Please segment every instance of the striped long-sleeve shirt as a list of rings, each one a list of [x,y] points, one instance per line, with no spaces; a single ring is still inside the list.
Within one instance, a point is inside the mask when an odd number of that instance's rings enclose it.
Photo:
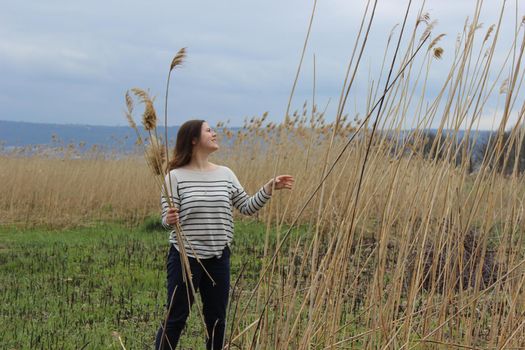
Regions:
[[[271,197],[262,187],[256,194],[251,197],[246,193],[233,172],[228,167],[220,166],[211,171],[197,171],[179,168],[170,171],[166,178],[166,182],[171,188],[171,197],[175,206],[179,211],[179,222],[185,237],[189,241],[184,244],[187,254],[195,258],[194,250],[198,258],[209,258],[221,255],[225,246],[230,244],[233,238],[234,227],[233,216],[233,207],[237,208],[243,215],[252,215],[262,208]],[[166,197],[163,193],[161,197],[162,213],[162,224],[168,229],[172,229],[166,222],[166,216],[168,208]],[[171,231],[169,241],[178,249],[179,243],[176,238],[175,232]]]

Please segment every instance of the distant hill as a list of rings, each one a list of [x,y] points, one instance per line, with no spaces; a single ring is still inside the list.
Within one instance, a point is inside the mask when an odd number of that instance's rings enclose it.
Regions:
[[[105,150],[113,150],[125,152],[133,150],[135,145],[136,137],[135,132],[128,126],[99,126],[64,124],[56,124],[36,123],[5,121],[0,120],[0,145],[8,149],[31,145],[54,146],[66,146],[71,143],[78,148],[80,143],[84,144],[83,149],[88,149],[95,145],[100,149]],[[478,146],[483,146],[487,141],[492,132],[486,131],[479,131]],[[168,127],[168,133],[171,140],[174,140],[179,127],[176,126],[172,127]],[[160,126],[158,130],[160,135],[164,136],[164,128]],[[474,151],[474,158],[477,160],[481,155]],[[463,132],[459,132],[459,137],[463,137]],[[436,130],[429,130],[431,134]],[[238,128],[230,128],[233,130],[238,130]]]
[[[95,145],[104,149],[115,150],[132,150],[136,139],[136,133],[128,126],[101,126],[79,125],[34,123],[7,121],[0,121],[0,142],[5,148],[20,147],[31,145],[36,145],[53,146],[73,144],[77,146],[81,143],[85,144],[84,148],[89,148]],[[168,127],[168,131],[170,138],[174,138],[178,130],[177,126],[173,127]],[[164,127],[158,128],[164,135]]]

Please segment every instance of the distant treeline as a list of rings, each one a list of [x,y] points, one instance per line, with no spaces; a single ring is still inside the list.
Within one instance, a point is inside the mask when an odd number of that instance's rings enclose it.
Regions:
[[[428,159],[451,162],[458,166],[465,166],[469,172],[476,172],[483,166],[495,169],[508,175],[514,172],[521,175],[525,170],[525,141],[522,132],[515,132],[507,131],[502,133],[487,131],[482,131],[467,133],[463,131],[453,132],[446,129],[441,133],[433,129],[417,131],[415,130],[402,132],[402,136],[396,136],[398,142],[391,143],[394,147],[391,152],[396,155],[403,147],[402,154],[414,149]],[[132,152],[137,149],[135,144],[136,138],[132,129],[127,126],[105,126],[69,125],[0,121],[0,150],[8,151],[14,148],[36,145],[45,147],[72,146],[78,151],[87,151],[95,147],[97,151],[116,151],[122,153]],[[174,139],[179,127],[168,127],[169,137]],[[228,129],[235,131],[241,129],[234,127]],[[164,134],[162,126],[159,130]],[[386,136],[391,139],[395,136]]]
[[[439,132],[435,130],[427,130],[420,133],[411,133],[405,141],[405,154],[407,149],[418,150],[426,159],[440,161],[447,161],[459,166],[465,166],[469,172],[478,172],[482,166],[506,175],[521,174],[525,171],[525,146],[524,133],[510,131],[500,132],[493,132],[467,133]]]

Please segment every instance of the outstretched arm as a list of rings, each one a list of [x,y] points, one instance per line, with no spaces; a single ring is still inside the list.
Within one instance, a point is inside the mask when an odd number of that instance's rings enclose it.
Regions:
[[[232,195],[232,203],[243,215],[253,215],[262,208],[271,197],[273,190],[292,189],[294,180],[292,176],[288,175],[280,175],[266,183],[256,194],[250,197],[244,190],[238,181],[235,176],[233,183],[234,187],[234,191]]]

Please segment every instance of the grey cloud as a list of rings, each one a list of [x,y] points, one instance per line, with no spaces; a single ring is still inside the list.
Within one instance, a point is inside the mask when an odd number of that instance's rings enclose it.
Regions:
[[[183,3],[170,1],[144,2],[115,1],[73,2],[54,0],[39,3],[15,2],[5,4],[0,17],[0,73],[4,78],[0,86],[0,119],[101,124],[124,124],[122,98],[126,89],[136,86],[150,89],[160,99],[163,94],[167,70],[172,57],[180,47],[187,46],[189,54],[185,65],[174,74],[170,106],[175,124],[185,117],[202,116],[214,121],[230,118],[234,125],[241,124],[244,116],[261,114],[268,109],[277,121],[282,117],[296,70],[313,2],[296,0],[256,2],[238,1],[203,1]],[[346,67],[354,42],[365,1],[332,0],[319,2],[312,33],[294,102],[299,108],[312,94],[312,57],[315,52],[317,62],[317,100],[321,106],[332,96],[331,114],[335,109]],[[362,101],[366,96],[370,69],[372,79],[377,80],[386,40],[393,26],[402,21],[406,1],[379,1],[376,17],[352,97]],[[451,57],[456,35],[462,30],[464,18],[472,12],[476,1],[435,1],[426,1],[431,16],[439,21],[435,31],[448,33],[441,43],[445,50],[444,60],[433,63],[430,83],[438,86]],[[483,12],[484,31],[497,20],[498,4],[488,1]],[[414,2],[411,20],[412,27],[421,2]]]

